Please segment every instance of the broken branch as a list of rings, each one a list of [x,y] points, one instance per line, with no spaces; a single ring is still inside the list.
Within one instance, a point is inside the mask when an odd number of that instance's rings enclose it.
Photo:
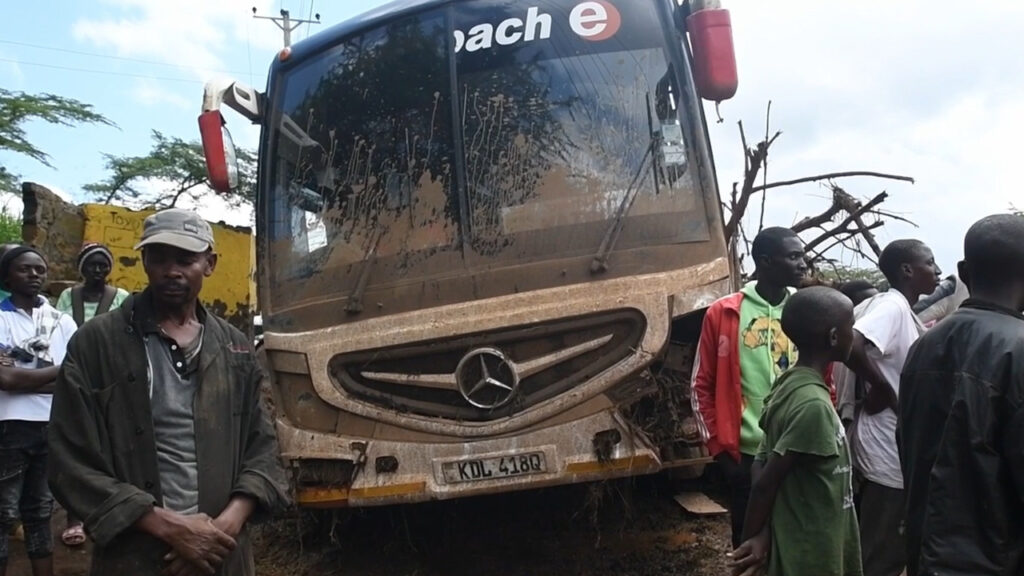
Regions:
[[[862,176],[873,177],[896,180],[914,183],[915,181],[912,177],[868,171],[849,171],[847,172],[838,172],[800,178],[794,180],[775,182],[752,188],[751,192],[756,193],[773,188],[794,185],[804,183],[840,178]]]
[[[876,223],[869,226],[863,224],[861,217],[865,212],[883,202],[888,196],[887,192],[882,192],[867,203],[863,205],[858,205],[855,207],[848,205],[842,208],[854,208],[853,210],[847,210],[849,215],[834,228],[812,240],[805,245],[805,251],[812,251],[815,247],[829,239],[845,232],[850,232],[849,227],[851,223],[857,223],[859,228],[855,231],[860,233],[867,240],[870,235],[869,231],[874,227]],[[834,191],[837,196],[837,201],[841,201],[839,194],[847,194],[838,189]],[[876,250],[876,256],[880,255],[881,249]],[[872,246],[873,238],[867,242]],[[873,244],[872,249],[876,247]]]

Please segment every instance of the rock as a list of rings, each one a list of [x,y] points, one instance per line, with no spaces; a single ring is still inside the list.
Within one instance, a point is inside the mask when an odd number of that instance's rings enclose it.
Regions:
[[[76,268],[75,259],[81,247],[84,231],[83,208],[65,201],[44,186],[26,181],[22,185],[23,215],[22,236],[25,243],[38,249],[46,256],[49,266],[49,281],[54,282],[64,281],[77,282],[79,275]]]

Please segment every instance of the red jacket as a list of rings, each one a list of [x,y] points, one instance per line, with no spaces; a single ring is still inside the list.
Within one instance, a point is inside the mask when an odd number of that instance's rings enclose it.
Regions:
[[[743,404],[739,357],[739,318],[743,294],[738,292],[715,301],[708,309],[704,318],[693,370],[691,397],[692,407],[703,438],[712,457],[724,451],[728,452],[735,460],[740,461],[739,443]],[[830,367],[825,377],[834,406],[836,401]]]
[[[739,316],[743,294],[738,292],[712,303],[704,317],[693,370],[691,401],[701,434],[712,458],[725,450],[738,461],[740,457],[739,448],[740,423],[743,406],[739,362]]]

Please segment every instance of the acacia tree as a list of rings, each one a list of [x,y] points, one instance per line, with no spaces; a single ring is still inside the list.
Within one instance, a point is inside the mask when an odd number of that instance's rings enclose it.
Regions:
[[[80,124],[102,124],[114,126],[112,122],[94,110],[92,106],[73,99],[46,93],[40,94],[29,94],[11,91],[0,88],[0,151],[7,151],[27,156],[51,168],[50,156],[29,141],[24,125],[31,120],[40,120],[48,123],[70,127]],[[18,176],[0,164],[0,192],[18,193]]]
[[[110,174],[106,179],[83,186],[94,198],[106,204],[116,203],[138,208],[142,207],[167,208],[176,206],[184,197],[194,201],[211,192],[202,145],[199,141],[188,141],[153,130],[153,147],[147,154],[140,156],[119,156],[105,154],[106,167]],[[236,152],[239,171],[239,185],[227,198],[234,206],[252,202],[254,198],[256,159],[252,152],[239,148]]]
[[[887,285],[888,281],[877,267],[863,267],[849,266],[837,263],[829,266],[818,269],[818,277],[827,283],[835,285],[852,280],[865,280],[877,287]]]

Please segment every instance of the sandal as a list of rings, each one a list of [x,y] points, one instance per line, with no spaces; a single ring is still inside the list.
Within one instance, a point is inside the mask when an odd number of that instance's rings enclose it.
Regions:
[[[61,535],[61,539],[64,544],[69,547],[75,547],[84,544],[86,540],[86,536],[84,532],[83,525],[79,523],[68,527],[64,531]]]

